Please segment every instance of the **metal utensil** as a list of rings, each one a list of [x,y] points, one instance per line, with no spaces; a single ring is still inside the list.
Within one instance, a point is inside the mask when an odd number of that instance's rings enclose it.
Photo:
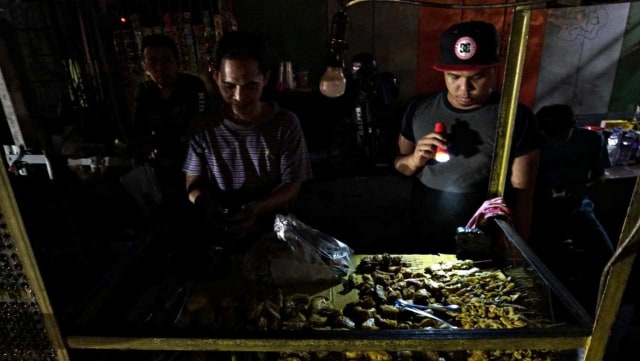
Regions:
[[[441,323],[445,326],[451,329],[457,329],[457,327],[446,321],[426,311],[410,307],[405,307],[405,309],[415,313],[435,320]]]
[[[453,304],[443,305],[435,305],[437,304],[429,305],[419,305],[415,304],[399,299],[396,302],[400,305],[404,306],[405,305],[419,309],[424,310],[429,310],[429,309],[438,311],[453,312],[460,312],[462,308],[458,305]]]
[[[446,321],[436,316],[429,312],[414,307],[415,305],[404,302],[397,302],[401,300],[397,300],[395,304],[396,307],[405,309],[415,313],[435,320],[439,322],[443,325],[451,329],[457,329],[457,327]]]

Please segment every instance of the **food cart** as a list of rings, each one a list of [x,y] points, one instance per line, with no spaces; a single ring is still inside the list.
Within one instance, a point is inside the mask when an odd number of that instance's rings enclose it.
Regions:
[[[8,337],[15,341],[13,348],[3,348],[3,359],[20,359],[25,353],[34,359],[45,360],[68,360],[68,349],[101,350],[291,352],[304,351],[332,351],[347,352],[436,350],[440,351],[541,349],[550,350],[583,350],[564,356],[592,360],[601,360],[637,250],[637,224],[640,219],[638,183],[626,217],[619,248],[607,272],[605,285],[595,320],[591,319],[576,301],[519,237],[508,222],[496,221],[508,244],[521,256],[510,266],[529,272],[527,277],[539,286],[539,298],[551,320],[559,323],[551,327],[522,327],[507,329],[466,329],[354,330],[317,330],[260,332],[215,330],[210,332],[173,334],[160,332],[143,335],[95,334],[63,334],[59,328],[28,239],[4,165],[2,165],[0,193],[2,221],[2,248],[0,253],[3,257],[2,320],[8,324]],[[497,158],[494,163],[490,192],[494,196],[502,195],[506,181],[508,152],[516,106],[532,5],[526,1],[515,7],[509,44],[501,109]],[[334,303],[345,304],[346,300],[341,300],[342,285],[332,285],[308,291],[311,296],[324,295]],[[446,256],[436,259],[418,255],[404,255],[408,259],[424,268],[442,261],[454,261]],[[354,270],[364,256],[358,255],[353,260]],[[554,317],[559,313],[563,315],[558,320]],[[211,286],[201,286],[211,292]]]

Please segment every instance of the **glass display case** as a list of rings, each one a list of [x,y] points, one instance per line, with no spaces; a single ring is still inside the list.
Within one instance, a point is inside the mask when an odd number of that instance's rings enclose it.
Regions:
[[[3,345],[2,358],[9,360],[23,359],[25,352],[34,360],[69,360],[69,349],[90,355],[95,351],[132,352],[170,351],[187,352],[361,352],[384,351],[392,352],[421,351],[462,352],[468,350],[554,350],[558,359],[601,360],[637,250],[634,238],[640,217],[637,184],[622,232],[621,245],[611,265],[595,321],[519,237],[509,223],[497,219],[498,235],[504,238],[513,258],[471,263],[464,270],[476,268],[478,273],[493,270],[514,281],[528,298],[527,312],[534,311],[545,323],[515,324],[513,328],[465,327],[456,316],[446,312],[430,312],[441,320],[419,329],[386,329],[374,323],[375,329],[335,327],[329,330],[304,327],[295,330],[275,329],[261,330],[221,326],[220,321],[209,319],[235,294],[263,286],[239,281],[230,274],[219,274],[216,281],[196,281],[187,283],[168,294],[138,292],[135,298],[126,293],[151,288],[158,281],[147,277],[147,284],[136,283],[135,257],[121,259],[120,274],[106,274],[86,299],[78,300],[76,308],[69,311],[76,322],[59,325],[45,284],[31,247],[11,183],[3,164],[0,173],[0,204],[2,239],[0,254],[0,302],[3,338],[14,343]],[[514,11],[500,118],[501,129],[491,186],[492,196],[502,195],[507,173],[506,162],[510,131],[514,116],[529,21],[530,10],[524,6]],[[280,290],[282,298],[303,294],[309,298],[322,297],[343,310],[358,299],[358,291],[345,286],[351,278],[348,274],[341,282],[309,285]],[[416,267],[412,272],[420,272],[442,262],[455,262],[455,256],[398,255]],[[157,321],[154,327],[127,327],[126,319],[141,319],[133,316],[137,310],[145,310],[147,321]],[[352,274],[366,255],[354,255],[351,266]],[[128,276],[131,281],[127,288],[109,283],[112,279],[126,280]],[[151,313],[148,305],[167,300]],[[143,253],[146,249],[140,245],[133,253]],[[438,298],[437,303],[449,303],[448,299]],[[278,288],[270,288],[278,297]],[[229,270],[235,269],[232,259]]]

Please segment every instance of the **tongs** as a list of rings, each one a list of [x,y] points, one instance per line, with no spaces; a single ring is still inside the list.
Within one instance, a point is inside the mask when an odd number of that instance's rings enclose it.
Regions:
[[[396,305],[402,307],[408,306],[422,310],[432,310],[450,312],[456,312],[456,313],[461,311],[461,306],[453,304],[443,305],[436,304],[428,305],[421,305],[410,303],[401,299],[396,299]]]
[[[419,315],[427,317],[435,320],[439,322],[443,325],[451,329],[456,329],[457,327],[446,321],[438,317],[427,311],[429,309],[436,309],[433,307],[448,307],[446,306],[430,306],[416,305],[405,301],[398,298],[395,303],[395,308],[405,309],[409,311],[413,312]],[[451,306],[457,306],[459,310],[459,306],[455,305],[448,305]]]

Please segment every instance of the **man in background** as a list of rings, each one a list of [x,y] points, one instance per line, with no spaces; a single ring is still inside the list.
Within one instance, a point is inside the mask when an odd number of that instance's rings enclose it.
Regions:
[[[179,57],[177,46],[171,38],[163,34],[154,34],[143,37],[141,52],[144,70],[149,79],[139,84],[135,96],[135,111],[132,129],[129,139],[129,146],[137,166],[148,165],[154,172],[157,190],[143,190],[142,201],[146,203],[143,207],[150,208],[153,217],[172,218],[185,207],[184,178],[181,167],[186,154],[187,143],[196,123],[203,122],[209,110],[208,92],[203,81],[197,76],[179,71],[178,61]],[[143,182],[153,188],[151,176]],[[131,182],[137,181],[132,178]]]
[[[197,242],[193,233],[185,232],[194,216],[192,205],[187,201],[182,167],[186,154],[188,140],[198,125],[205,121],[210,112],[209,96],[203,81],[197,76],[179,71],[179,51],[173,39],[163,34],[154,34],[143,37],[141,53],[144,71],[148,79],[138,84],[135,95],[134,119],[127,141],[127,147],[135,163],[134,169],[121,178],[121,182],[139,205],[148,232],[145,236],[145,242],[141,242],[139,252],[145,259],[145,269],[137,272],[150,272],[159,279],[161,273],[165,272],[178,277],[190,277],[198,267],[193,267],[193,256]]]
[[[555,104],[542,107],[536,114],[543,140],[540,159],[537,187],[534,199],[534,231],[531,238],[532,247],[574,294],[593,315],[600,276],[606,263],[613,253],[613,247],[607,234],[594,214],[594,204],[589,198],[590,193],[602,183],[605,169],[610,166],[605,140],[601,133],[576,126],[576,122],[572,108],[565,104]]]

